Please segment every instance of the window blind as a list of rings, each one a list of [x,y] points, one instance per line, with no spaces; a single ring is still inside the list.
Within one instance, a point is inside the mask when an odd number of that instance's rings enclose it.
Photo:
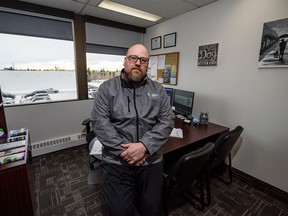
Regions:
[[[15,34],[19,35],[32,36],[49,38],[54,39],[70,40],[73,41],[72,22],[52,19],[20,14],[0,11],[0,33]]]
[[[143,39],[143,35],[142,33],[125,30],[94,24],[86,22],[85,26],[86,30],[86,44],[90,44],[113,47],[128,48],[133,45],[137,43],[142,43]]]

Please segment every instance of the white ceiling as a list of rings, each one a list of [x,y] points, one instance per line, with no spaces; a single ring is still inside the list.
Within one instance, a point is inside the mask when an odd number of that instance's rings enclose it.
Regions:
[[[132,25],[142,27],[148,27],[153,25],[156,23],[149,21],[143,20],[139,18],[133,17],[104,9],[98,8],[97,6],[102,0],[22,0],[22,1],[45,6],[61,9],[69,11],[72,11],[76,14],[83,15],[87,15]],[[162,22],[188,12],[204,6],[218,0],[112,0],[112,1],[128,6],[148,12],[164,17],[163,19],[157,22],[158,23]]]

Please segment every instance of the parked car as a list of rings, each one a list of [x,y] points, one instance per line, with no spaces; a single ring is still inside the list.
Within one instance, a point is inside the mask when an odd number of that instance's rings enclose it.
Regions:
[[[48,94],[54,93],[58,93],[59,91],[59,90],[52,88],[47,88],[46,91]]]
[[[15,104],[15,99],[10,97],[2,97],[2,101],[4,105],[13,104]]]
[[[6,98],[10,98],[15,99],[15,94],[13,94],[6,92],[2,92],[2,97]]]
[[[22,98],[28,99],[32,99],[30,98],[32,97],[36,94],[41,93],[46,93],[47,95],[47,91],[45,90],[38,90],[22,95]]]
[[[23,95],[19,102],[22,103],[28,103],[32,101],[33,102],[36,100],[34,99],[40,98],[44,98],[48,99],[45,101],[51,101],[51,99],[49,95],[46,91],[40,92],[42,91],[36,91],[39,93],[32,93],[34,94],[28,93],[30,94]]]
[[[35,103],[41,103],[42,102],[43,103],[51,101],[50,97],[37,97],[30,100]]]
[[[31,100],[35,98],[48,97],[50,97],[48,93],[37,93],[33,95],[30,99]]]
[[[89,96],[90,95],[92,96],[97,92],[98,88],[92,88],[88,89]]]
[[[93,95],[97,92],[98,88],[97,86],[93,86],[89,85],[88,88],[88,94],[93,97],[95,96]]]

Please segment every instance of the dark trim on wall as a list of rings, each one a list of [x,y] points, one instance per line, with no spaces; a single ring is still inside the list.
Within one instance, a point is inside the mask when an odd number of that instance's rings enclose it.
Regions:
[[[93,23],[96,24],[111,27],[126,30],[142,33],[146,33],[146,28],[130,25],[118,22],[108,20],[91,16],[86,15],[85,18],[85,22]]]
[[[87,89],[88,89],[87,79],[87,75],[86,54],[86,45],[85,43],[86,39],[85,28],[85,24],[84,17],[79,15],[74,14],[74,33],[75,53],[75,66],[77,79],[78,98],[79,100],[83,100],[88,98],[88,93]]]
[[[233,172],[233,176],[238,179],[260,191],[282,202],[287,205],[288,205],[288,193],[267,183],[260,180],[241,171],[234,168],[232,168]]]
[[[39,5],[25,2],[13,0],[6,0],[2,1],[2,0],[0,2],[0,7],[4,7],[14,9],[25,11],[33,12],[34,13],[39,13],[54,16],[65,18],[73,19],[74,13],[74,12],[69,11],[55,8],[44,6]]]

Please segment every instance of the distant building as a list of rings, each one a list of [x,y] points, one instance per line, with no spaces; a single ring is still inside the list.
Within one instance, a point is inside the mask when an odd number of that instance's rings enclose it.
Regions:
[[[105,69],[102,69],[99,71],[92,70],[92,71],[89,69],[87,70],[88,74],[88,79],[89,81],[94,80],[106,80],[114,77],[120,75],[121,71],[117,69],[116,71],[108,71],[110,70],[105,71]]]

